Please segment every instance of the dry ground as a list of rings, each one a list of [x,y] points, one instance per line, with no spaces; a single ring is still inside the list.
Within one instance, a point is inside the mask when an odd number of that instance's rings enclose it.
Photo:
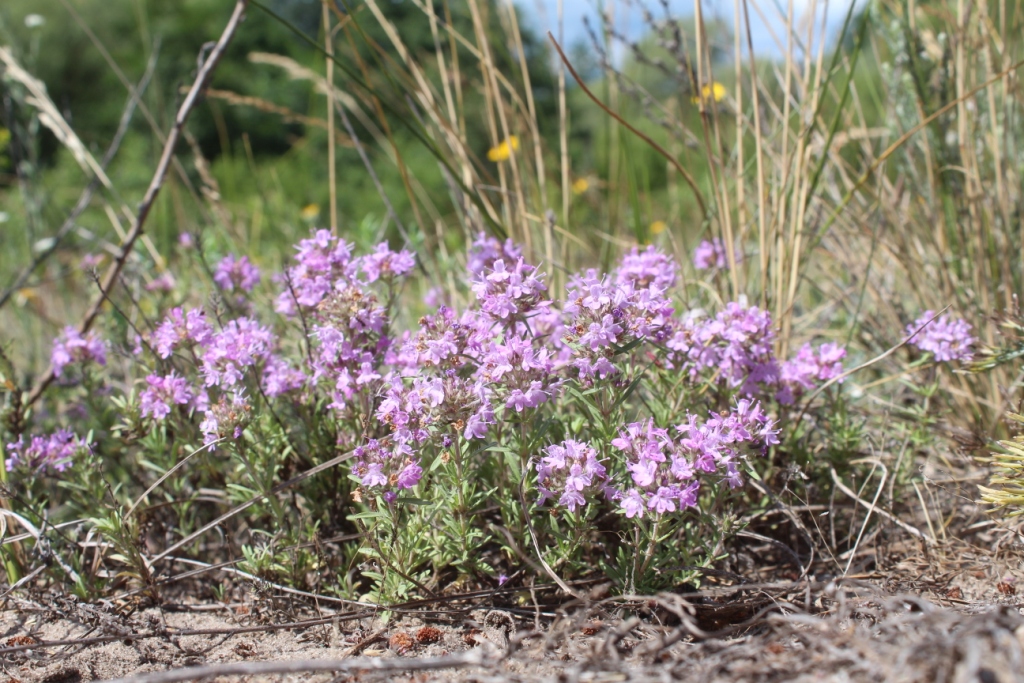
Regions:
[[[344,609],[333,616],[275,598],[255,597],[249,604],[152,606],[129,614],[113,605],[86,605],[49,596],[11,598],[0,620],[3,672],[11,681],[59,683],[137,676],[139,680],[192,680],[199,669],[174,678],[152,678],[154,672],[204,666],[207,674],[234,662],[249,668],[249,673],[217,680],[256,680],[663,681],[889,680],[1004,682],[1024,680],[1024,600],[1017,598],[1007,563],[988,562],[937,581],[913,562],[893,569],[889,576],[833,581],[807,580],[733,587],[627,603],[606,600],[589,605],[567,605],[555,612],[528,609],[472,610],[466,601],[453,601],[438,611],[396,615],[386,624],[379,614],[351,620]],[[260,669],[288,662],[300,671],[260,674]]]
[[[1024,680],[1024,538],[1018,528],[988,517],[974,502],[985,475],[968,456],[933,459],[921,460],[922,495],[875,498],[870,476],[847,495],[839,485],[828,506],[784,504],[751,517],[720,568],[706,574],[701,590],[629,600],[611,597],[606,584],[575,584],[590,598],[573,602],[553,584],[441,595],[407,604],[388,614],[326,598],[315,600],[229,577],[231,603],[212,602],[209,573],[163,587],[160,604],[123,600],[84,604],[50,590],[14,590],[0,601],[0,682],[59,683],[132,677],[138,683],[160,683],[219,674],[218,681],[349,680],[536,681],[894,681],[1007,683]]]

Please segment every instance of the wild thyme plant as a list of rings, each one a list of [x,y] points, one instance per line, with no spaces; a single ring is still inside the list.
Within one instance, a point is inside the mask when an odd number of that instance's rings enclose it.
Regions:
[[[247,258],[228,255],[212,271],[221,306],[173,305],[153,326],[118,345],[68,329],[54,342],[54,363],[65,382],[36,421],[56,431],[16,433],[7,448],[10,476],[37,482],[55,477],[92,482],[71,502],[53,489],[39,495],[33,515],[59,510],[105,520],[97,525],[136,580],[150,580],[142,556],[181,540],[223,511],[210,489],[233,505],[264,497],[245,511],[244,566],[266,578],[298,582],[328,566],[310,552],[291,555],[301,566],[289,566],[282,549],[323,533],[345,531],[360,538],[347,566],[336,565],[338,590],[386,602],[456,581],[492,582],[535,566],[572,580],[598,568],[617,578],[623,591],[652,590],[692,577],[693,567],[717,560],[734,525],[736,495],[758,456],[780,443],[780,418],[814,387],[841,374],[845,351],[837,345],[804,346],[789,361],[774,357],[776,331],[767,312],[739,300],[715,313],[676,309],[677,263],[653,247],[630,250],[610,273],[588,270],[571,277],[565,293],[550,292],[545,274],[514,244],[480,234],[468,251],[465,291],[448,293],[471,301],[460,310],[431,296],[430,312],[409,329],[398,329],[399,313],[408,302],[402,286],[416,268],[413,254],[381,244],[365,255],[324,229],[298,243],[292,264],[272,278],[277,317],[262,303],[267,281]],[[347,477],[332,476],[333,467],[291,490],[271,491],[285,480],[342,454]],[[58,399],[85,381],[105,408],[77,413]],[[104,492],[79,466],[84,448],[118,483]],[[190,461],[151,493],[166,503],[127,510],[153,482],[187,457]],[[157,528],[148,548],[125,529]],[[104,365],[115,352],[125,376]]]

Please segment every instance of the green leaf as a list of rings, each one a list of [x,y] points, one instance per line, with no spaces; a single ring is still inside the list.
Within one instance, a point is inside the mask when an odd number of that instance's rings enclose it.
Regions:
[[[646,337],[639,337],[624,345],[617,347],[613,345],[613,357],[630,351],[646,342]]]
[[[613,404],[613,409],[617,409],[635,390],[640,383],[647,369],[648,369],[654,364],[652,363],[642,370],[621,395],[617,398]]]
[[[367,511],[369,512],[357,513],[347,516],[347,520],[381,519],[387,517],[386,513],[375,511]]]
[[[402,497],[397,499],[396,503],[397,502],[403,503],[416,506],[427,506],[431,504],[431,502],[427,500],[419,498],[411,497]]]

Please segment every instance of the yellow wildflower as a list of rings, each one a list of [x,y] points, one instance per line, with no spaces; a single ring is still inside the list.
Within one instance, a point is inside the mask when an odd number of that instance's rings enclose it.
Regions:
[[[667,225],[665,221],[660,220],[656,220],[650,224],[649,229],[650,233],[654,235],[660,234],[667,229]]]
[[[318,217],[320,213],[320,209],[319,205],[315,203],[311,203],[302,208],[300,214],[303,220],[312,221]]]
[[[588,180],[585,178],[579,178],[572,183],[571,188],[573,194],[578,195],[585,193],[590,187]]]
[[[487,154],[488,159],[493,162],[500,162],[507,161],[511,156],[513,152],[518,151],[519,147],[519,141],[517,136],[513,135],[506,140],[502,142],[497,146],[490,149]]]
[[[691,99],[692,103],[699,103],[702,99],[706,101],[713,100],[718,103],[723,100],[726,94],[726,90],[725,86],[717,82],[713,82],[703,86],[701,90],[701,97],[693,96]]]

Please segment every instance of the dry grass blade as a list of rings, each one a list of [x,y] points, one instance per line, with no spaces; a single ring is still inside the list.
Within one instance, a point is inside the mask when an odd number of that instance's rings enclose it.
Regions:
[[[113,185],[102,166],[87,149],[84,144],[66,121],[47,93],[45,84],[32,76],[18,64],[10,48],[0,46],[0,60],[4,67],[4,74],[7,78],[24,86],[29,93],[26,102],[37,109],[40,122],[52,132],[59,142],[67,148],[84,171],[98,179],[106,188],[111,189]]]
[[[255,496],[225,513],[179,541],[173,544],[155,557],[147,560],[147,564],[151,567],[157,562],[221,524],[264,499],[283,491],[319,473],[337,465],[353,457],[352,453],[345,453],[312,468],[293,478],[278,484],[268,491]]]
[[[558,53],[561,60],[582,90],[592,101],[624,127],[645,142],[672,164],[677,171],[684,177],[694,193],[694,197],[699,205],[703,218],[707,219],[708,211],[694,177],[670,154],[661,146],[647,135],[640,131],[629,123],[600,100],[589,88],[573,67],[561,47],[549,31],[548,37]]]
[[[101,182],[98,177],[94,177],[82,191],[75,205],[55,234],[49,247],[41,252],[16,276],[14,280],[0,296],[0,309],[6,304],[14,293],[21,289],[35,270],[55,253],[63,241],[76,226],[78,218],[88,207]],[[147,63],[146,70],[138,85],[131,92],[114,136],[101,161],[101,167],[105,169],[114,158],[120,148],[137,108],[141,103],[140,98],[147,88],[154,73],[157,62],[156,57],[157,53],[155,49]]]
[[[90,329],[114,285],[136,242],[143,233],[146,220],[161,189],[174,156],[174,151],[188,117],[198,101],[203,89],[211,78],[240,24],[249,0],[237,0],[231,16],[219,39],[202,64],[189,92],[179,109],[165,143],[161,157],[149,186],[140,204],[131,229],[123,241],[118,255],[105,274],[100,286],[100,292],[79,324],[79,331],[84,334]],[[52,364],[30,392],[25,401],[26,407],[33,405],[56,377]]]
[[[856,492],[845,485],[834,468],[830,468],[831,474],[835,485],[844,493],[871,512],[877,514],[898,526],[920,540],[931,546],[935,545],[935,541],[931,538],[919,530],[903,521],[891,513],[859,497]]]

